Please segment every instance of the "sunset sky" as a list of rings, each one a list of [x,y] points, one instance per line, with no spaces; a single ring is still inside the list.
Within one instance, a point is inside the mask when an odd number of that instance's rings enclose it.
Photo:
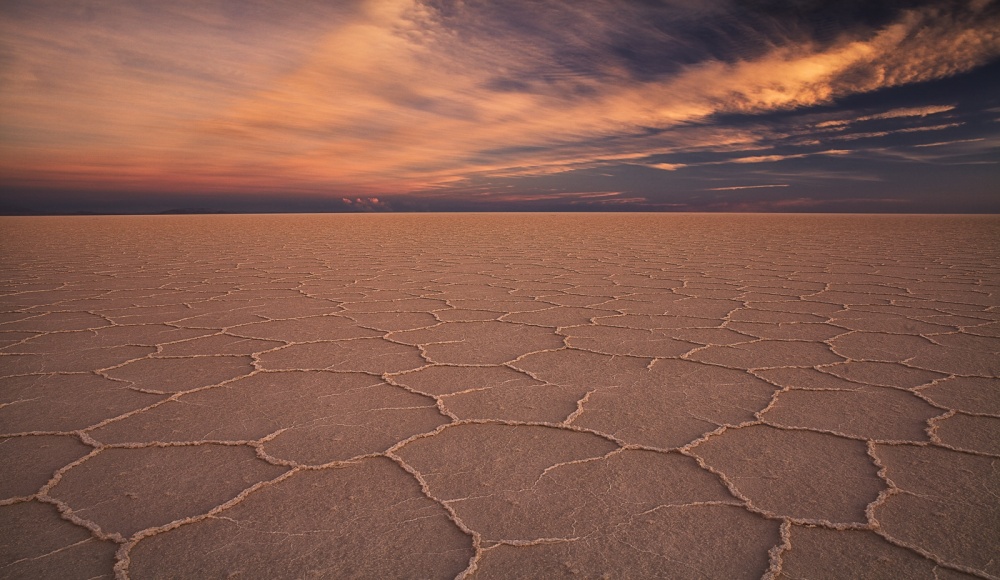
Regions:
[[[1000,212],[1000,0],[911,1],[905,0],[575,0],[296,0],[0,0],[0,212],[141,212],[188,208],[231,211],[395,211],[504,210]]]

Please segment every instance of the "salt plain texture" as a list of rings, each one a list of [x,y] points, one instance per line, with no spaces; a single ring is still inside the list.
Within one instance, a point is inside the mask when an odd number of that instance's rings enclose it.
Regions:
[[[0,332],[0,576],[7,578],[524,578],[999,578],[1000,523],[1000,219],[994,216],[625,215],[457,214],[3,218]]]

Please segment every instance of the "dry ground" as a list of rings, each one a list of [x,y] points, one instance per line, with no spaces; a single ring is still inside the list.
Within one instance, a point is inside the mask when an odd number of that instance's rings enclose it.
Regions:
[[[417,577],[922,578],[999,577],[1000,498],[1000,219],[991,217],[692,215],[480,215],[215,216],[7,218],[0,220],[0,578],[194,578]]]

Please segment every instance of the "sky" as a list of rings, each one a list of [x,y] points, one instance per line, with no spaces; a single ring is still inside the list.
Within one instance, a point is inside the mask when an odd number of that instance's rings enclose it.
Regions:
[[[368,211],[645,211],[1000,212],[1000,0],[294,0],[0,0],[0,213],[212,211],[247,212]]]

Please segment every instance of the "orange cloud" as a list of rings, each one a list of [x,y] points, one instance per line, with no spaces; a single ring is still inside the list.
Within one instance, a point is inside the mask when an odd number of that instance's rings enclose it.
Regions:
[[[655,163],[653,164],[649,164],[648,167],[654,168],[666,171],[674,171],[688,166],[686,164],[676,163]]]
[[[839,96],[949,76],[972,68],[1000,54],[1000,25],[985,15],[985,4],[957,13],[934,8],[903,12],[899,20],[865,37],[846,37],[828,45],[805,43],[777,46],[759,56],[731,62],[703,61],[662,77],[640,80],[612,63],[595,63],[602,77],[553,73],[551,91],[488,89],[497,71],[532,71],[543,64],[560,73],[558,63],[539,63],[537,51],[492,39],[469,46],[417,0],[369,0],[324,31],[324,22],[301,34],[293,27],[259,45],[222,39],[212,44],[203,32],[186,35],[183,29],[153,30],[146,36],[109,25],[99,43],[72,25],[25,31],[6,20],[0,26],[14,63],[3,70],[0,108],[7,113],[0,145],[0,176],[11,183],[87,181],[109,187],[327,192],[354,192],[365,197],[450,186],[473,176],[540,175],[626,162],[696,146],[751,148],[759,137],[743,130],[709,132],[689,125],[720,113],[758,113],[826,103]],[[950,110],[951,104],[870,115],[867,119],[930,115]],[[806,154],[748,156],[731,162],[758,163],[806,156]],[[669,172],[686,166],[679,163],[648,164]],[[596,19],[580,23],[599,32],[604,25]],[[63,79],[41,78],[47,66]],[[157,42],[173,47],[172,53],[156,52]]]

